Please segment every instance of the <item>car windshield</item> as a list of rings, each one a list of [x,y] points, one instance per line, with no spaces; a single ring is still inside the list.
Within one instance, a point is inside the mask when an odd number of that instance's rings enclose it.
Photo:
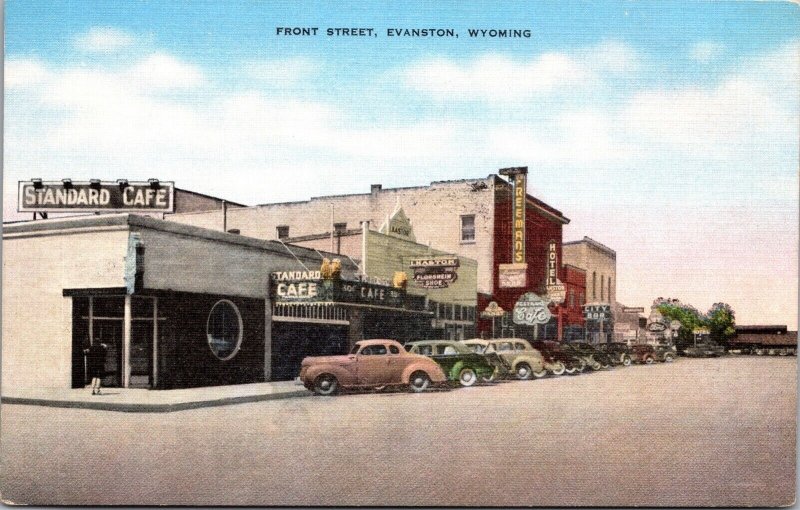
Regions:
[[[485,346],[480,344],[467,344],[465,345],[469,348],[468,349],[475,353],[481,354],[485,351]]]

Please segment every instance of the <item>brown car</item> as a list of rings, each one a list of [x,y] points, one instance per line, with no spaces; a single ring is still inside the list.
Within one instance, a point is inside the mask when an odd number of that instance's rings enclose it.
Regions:
[[[346,355],[314,357],[306,357],[301,364],[300,378],[306,388],[320,395],[333,395],[341,388],[382,388],[387,386],[408,385],[412,391],[419,392],[426,390],[432,383],[443,383],[448,379],[437,363],[428,357],[406,352],[398,341],[383,339],[357,341],[350,354]]]

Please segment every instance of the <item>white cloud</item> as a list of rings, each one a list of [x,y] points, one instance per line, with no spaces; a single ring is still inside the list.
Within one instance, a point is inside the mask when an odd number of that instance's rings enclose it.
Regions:
[[[401,80],[409,88],[426,93],[438,99],[447,100],[478,100],[491,102],[517,101],[562,91],[569,86],[574,94],[575,89],[595,86],[607,74],[618,74],[632,72],[639,68],[639,55],[626,44],[615,41],[604,41],[597,45],[577,50],[570,54],[558,52],[544,53],[528,60],[513,59],[497,54],[485,54],[471,61],[462,63],[446,59],[429,59],[413,63],[401,72]]]
[[[735,157],[743,152],[773,152],[773,147],[795,147],[798,136],[798,105],[797,92],[800,88],[800,46],[796,41],[765,55],[743,59],[736,72],[726,77],[716,87],[690,87],[668,90],[648,90],[635,94],[620,122],[627,123],[631,131],[642,135],[652,143],[662,142],[679,151],[720,159]]]
[[[557,53],[548,53],[528,62],[518,62],[499,55],[485,55],[470,63],[461,65],[448,60],[436,59],[419,62],[409,67],[402,75],[407,86],[442,99],[458,99],[496,101],[517,100],[545,93],[573,84],[579,84],[589,78],[589,72],[570,56]]]
[[[284,87],[297,85],[315,77],[318,73],[321,64],[308,58],[300,57],[247,62],[243,66],[245,73],[251,78],[259,82],[275,87]]]
[[[721,56],[724,50],[724,45],[717,43],[708,41],[704,41],[693,44],[689,50],[689,55],[692,59],[702,63],[707,63],[717,59]]]
[[[199,68],[179,60],[169,55],[161,53],[155,53],[140,61],[126,72],[127,78],[133,82],[139,83],[142,87],[158,89],[189,88],[199,86],[203,81],[203,75]]]
[[[23,88],[38,85],[47,81],[50,77],[50,73],[40,61],[29,59],[10,59],[5,62],[4,71],[4,75],[5,87],[10,89]]]
[[[131,46],[135,43],[136,39],[133,35],[118,29],[110,27],[95,27],[77,37],[74,42],[76,48],[82,51],[97,53],[112,53]]]

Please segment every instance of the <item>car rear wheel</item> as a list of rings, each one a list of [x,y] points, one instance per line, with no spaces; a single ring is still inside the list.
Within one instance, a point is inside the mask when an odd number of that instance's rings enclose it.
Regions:
[[[460,385],[464,387],[468,387],[474,385],[477,381],[477,376],[475,372],[472,368],[463,368],[459,374],[459,381]]]
[[[530,379],[532,371],[530,366],[526,363],[520,363],[517,367],[515,371],[518,379],[523,380]]]
[[[645,358],[644,362],[649,365],[653,363],[654,361],[655,360],[651,357],[649,356]]]
[[[572,375],[579,371],[579,368],[577,367],[570,367],[565,369],[565,373],[569,375]]]
[[[481,381],[486,383],[493,382],[495,379],[497,375],[498,371],[496,368],[492,373],[492,374],[488,376],[484,375],[481,376]]]
[[[622,359],[622,364],[625,366],[630,366],[632,363],[631,357],[627,355],[624,355]]]
[[[334,395],[338,390],[338,381],[335,376],[328,374],[323,374],[318,376],[314,384],[314,392],[319,395],[326,396]]]
[[[418,393],[424,391],[429,387],[431,382],[430,378],[426,372],[422,371],[417,371],[412,374],[409,380],[409,387],[411,391]]]
[[[764,349],[760,348],[758,348],[755,350],[755,354],[759,356],[763,356],[764,354]]]
[[[673,354],[671,354],[667,353],[666,355],[665,353],[664,361],[665,363],[669,363],[673,362],[675,358]]]
[[[552,365],[550,370],[553,375],[558,376],[562,375],[566,372],[566,368],[564,364],[560,362],[557,362]]]
[[[597,371],[601,369],[602,368],[602,364],[596,361],[594,361],[590,366],[591,369],[595,371]]]

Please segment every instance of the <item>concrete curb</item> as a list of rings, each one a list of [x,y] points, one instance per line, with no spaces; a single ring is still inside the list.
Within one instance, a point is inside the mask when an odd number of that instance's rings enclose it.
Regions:
[[[83,409],[136,413],[164,413],[209,407],[213,407],[282,399],[307,397],[313,394],[307,390],[299,390],[277,393],[231,397],[209,400],[192,401],[163,404],[141,403],[129,403],[76,401],[21,397],[10,397],[6,396],[0,397],[0,401],[4,404],[23,405],[34,405],[48,407]]]

